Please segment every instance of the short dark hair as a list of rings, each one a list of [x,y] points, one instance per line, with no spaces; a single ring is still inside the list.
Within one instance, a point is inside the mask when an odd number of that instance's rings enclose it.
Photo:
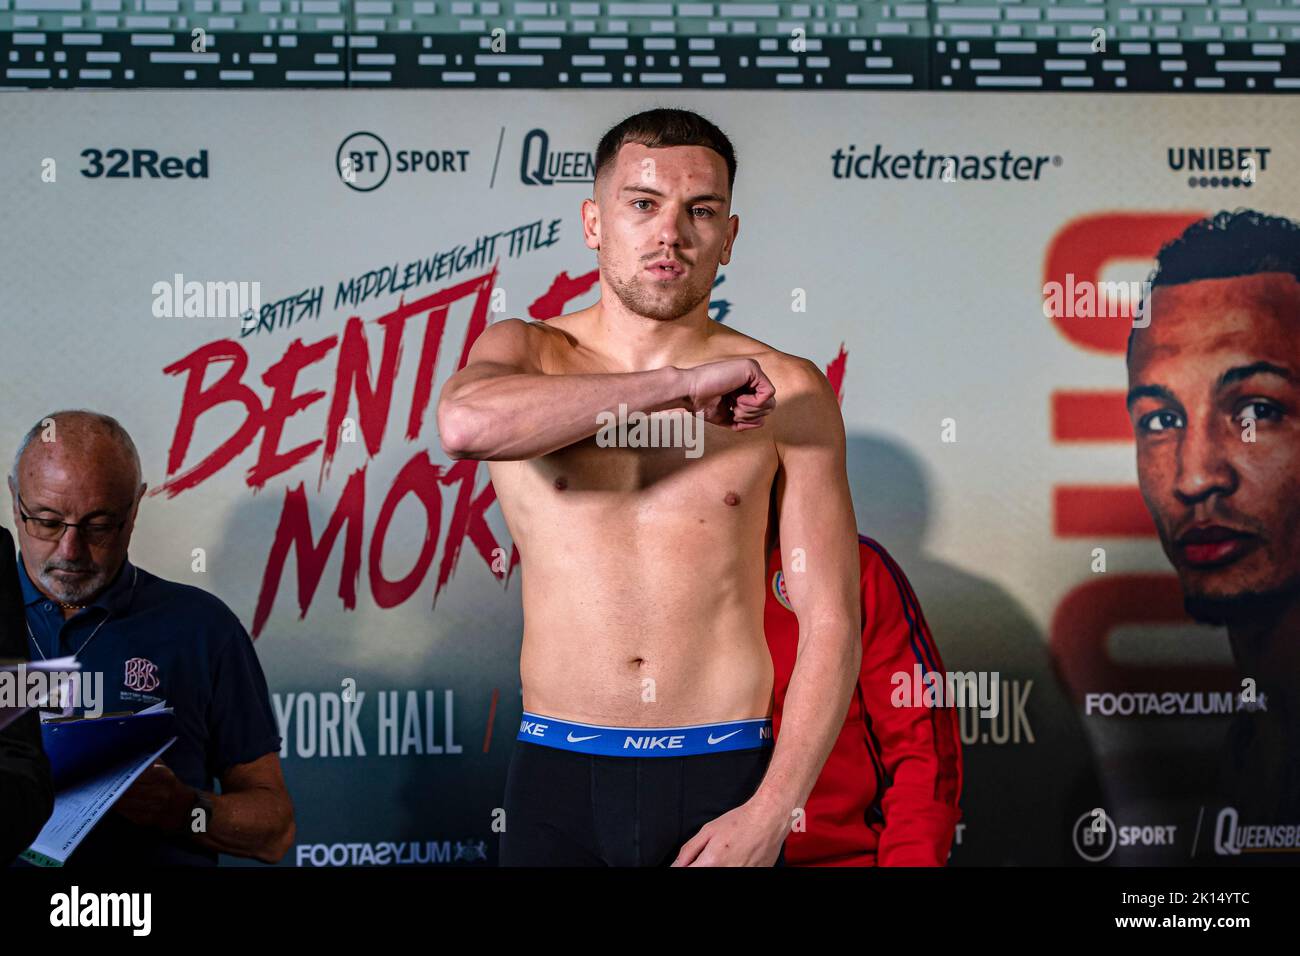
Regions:
[[[1164,246],[1157,257],[1157,265],[1150,277],[1152,287],[1178,284],[1207,279],[1229,278],[1265,272],[1284,272],[1300,278],[1300,224],[1286,218],[1268,215],[1249,209],[1239,209],[1233,212],[1223,211],[1192,224],[1180,236]]]
[[[1267,272],[1288,273],[1300,281],[1300,224],[1289,219],[1242,208],[1232,212],[1224,211],[1193,223],[1179,236],[1162,247],[1157,256],[1157,265],[1148,278],[1150,289],[1208,279],[1231,278]],[[1138,328],[1134,326],[1127,341],[1129,355]]]
[[[737,164],[734,149],[728,137],[715,125],[695,112],[672,108],[657,108],[638,113],[625,119],[607,131],[600,139],[595,156],[595,179],[599,180],[603,172],[613,164],[621,147],[628,143],[637,143],[652,149],[676,146],[701,146],[710,148],[721,155],[726,164],[728,172],[728,190],[733,191]]]

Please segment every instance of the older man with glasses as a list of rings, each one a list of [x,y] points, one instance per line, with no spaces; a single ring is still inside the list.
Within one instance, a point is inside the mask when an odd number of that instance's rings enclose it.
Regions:
[[[197,588],[161,579],[128,561],[127,552],[145,485],[135,444],[120,423],[106,415],[81,410],[56,412],[41,419],[22,437],[9,479],[20,552],[19,570],[31,658],[77,657],[84,673],[103,674],[104,712],[138,711],[163,701],[175,710],[177,741],[130,788],[71,858],[68,863],[216,865],[219,852],[277,863],[294,841],[293,810],[279,764],[280,741],[266,683],[247,632],[223,601]]]

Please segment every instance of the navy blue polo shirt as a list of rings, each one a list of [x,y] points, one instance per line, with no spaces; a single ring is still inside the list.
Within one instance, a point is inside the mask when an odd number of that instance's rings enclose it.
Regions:
[[[84,674],[103,673],[102,711],[138,711],[162,700],[174,709],[177,739],[160,758],[182,782],[209,792],[228,769],[280,750],[281,743],[266,681],[249,636],[237,617],[220,599],[196,587],[164,580],[126,561],[111,583],[89,606],[65,620],[59,607],[32,585],[21,559],[18,563],[32,659],[77,656]],[[181,836],[139,826],[110,811],[70,857],[69,864],[94,863],[121,866],[171,864],[216,865],[218,854]]]

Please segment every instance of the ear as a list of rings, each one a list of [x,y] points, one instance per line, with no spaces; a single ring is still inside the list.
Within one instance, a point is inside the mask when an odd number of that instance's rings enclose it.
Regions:
[[[594,199],[584,199],[581,208],[581,215],[585,244],[589,249],[599,250],[599,207]]]
[[[724,244],[720,257],[720,264],[725,265],[729,263],[731,256],[732,248],[738,234],[739,226],[739,217],[733,214],[730,218],[729,222],[730,230],[730,236]]]

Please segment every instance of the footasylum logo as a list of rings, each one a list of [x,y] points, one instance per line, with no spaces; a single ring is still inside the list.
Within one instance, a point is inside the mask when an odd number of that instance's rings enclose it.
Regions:
[[[1262,691],[1256,700],[1248,700],[1230,691],[1169,691],[1165,692],[1085,692],[1085,716],[1124,717],[1197,716],[1221,717],[1240,711],[1267,711],[1267,697]]]
[[[401,842],[308,843],[296,845],[296,864],[301,867],[357,866],[404,866],[486,862],[486,843],[482,839],[452,840],[405,841]]]

